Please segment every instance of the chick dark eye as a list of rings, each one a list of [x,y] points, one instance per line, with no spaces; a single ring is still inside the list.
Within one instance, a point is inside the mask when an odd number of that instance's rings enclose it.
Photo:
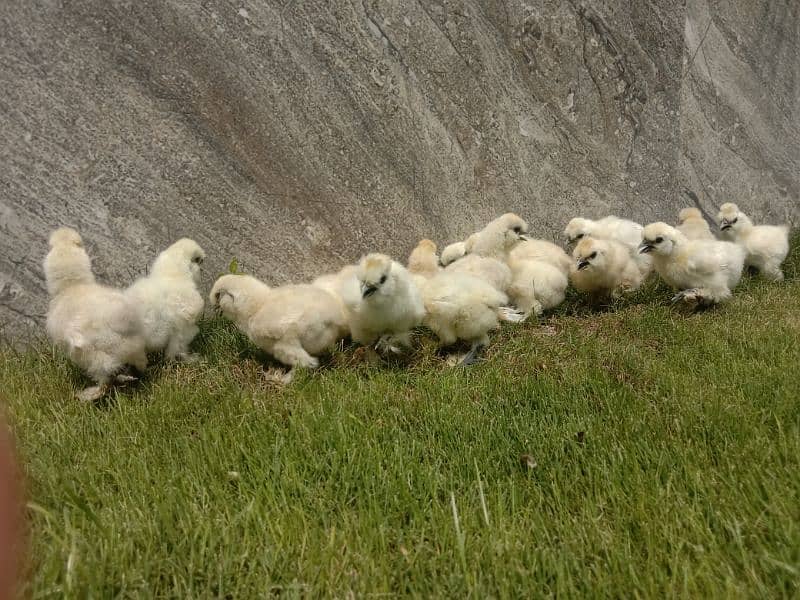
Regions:
[[[203,258],[199,256],[196,257],[192,259],[192,263],[193,262],[197,264],[202,264],[203,260]]]
[[[518,226],[513,228],[513,232],[517,233],[517,234],[521,233],[522,230],[521,227]]]
[[[656,244],[662,243],[663,241],[663,237],[659,236],[654,240]]]
[[[589,255],[589,259],[593,259],[596,258],[597,254],[596,250],[595,252],[593,252]]]
[[[581,233],[581,234],[576,235],[575,239],[582,239],[584,236],[585,235]]]
[[[388,276],[384,275],[380,278],[380,283],[382,284],[386,282]]]
[[[731,221],[730,220],[730,224],[734,224],[737,223],[738,219],[738,217],[736,218]]]

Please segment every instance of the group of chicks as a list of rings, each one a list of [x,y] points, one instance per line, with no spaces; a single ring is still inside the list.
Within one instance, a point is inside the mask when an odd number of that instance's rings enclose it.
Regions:
[[[411,330],[423,324],[436,335],[443,348],[466,343],[470,350],[459,362],[465,366],[476,362],[500,321],[521,322],[563,302],[568,284],[594,297],[617,295],[637,289],[653,270],[679,293],[673,298],[702,307],[727,300],[747,265],[773,280],[783,280],[781,265],[788,253],[788,226],[756,225],[731,202],[721,206],[717,221],[723,240],[716,239],[698,209],[682,209],[676,228],[660,221],[646,226],[612,216],[595,221],[582,218],[571,219],[564,233],[574,247],[572,258],[557,244],[527,237],[528,224],[516,214],[504,214],[462,242],[451,243],[438,256],[436,243],[422,239],[403,265],[384,254],[368,254],[357,263],[308,283],[271,287],[250,275],[228,274],[217,279],[210,293],[210,303],[237,327],[257,346],[291,369],[283,380],[288,381],[295,368],[316,368],[319,355],[347,336],[373,354],[400,353],[411,347]],[[197,361],[189,349],[205,307],[199,288],[204,251],[194,240],[181,239],[157,256],[148,273],[124,290],[97,284],[81,236],[73,229],[63,227],[51,233],[44,271],[51,301],[46,324],[49,337],[97,384],[78,393],[80,400],[97,400],[115,383],[136,379],[125,369],[146,370],[148,353],[163,352],[167,360]]]

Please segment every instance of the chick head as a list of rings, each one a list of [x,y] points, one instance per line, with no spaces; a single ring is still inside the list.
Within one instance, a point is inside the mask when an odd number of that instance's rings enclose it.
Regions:
[[[720,228],[720,231],[729,233],[734,232],[739,230],[742,224],[740,221],[741,213],[737,205],[733,203],[725,203],[721,205],[717,218],[717,223]]]
[[[527,222],[517,215],[513,213],[506,213],[493,222],[500,227],[504,234],[504,246],[505,250],[510,251],[517,243],[528,239],[525,235],[528,231],[528,226]]]
[[[439,258],[437,255],[437,245],[432,241],[428,239],[422,239],[411,253],[408,260],[408,268],[410,272],[427,276],[431,276],[438,270],[439,262]]]
[[[184,273],[188,273],[197,286],[199,285],[201,276],[201,266],[205,258],[205,253],[198,243],[191,239],[187,238],[182,238],[173,244],[161,253],[154,263],[153,268],[153,272],[162,272],[169,271],[180,274]]]
[[[466,255],[466,246],[465,242],[456,242],[451,244],[450,244],[444,248],[440,256],[440,265],[445,267]]]
[[[575,258],[577,270],[594,269],[602,269],[606,264],[610,246],[606,241],[584,236],[579,242],[573,251],[573,257]]]
[[[228,274],[220,277],[214,284],[209,296],[212,307],[228,318],[235,320],[239,317],[248,317],[255,313],[256,309],[261,306],[260,297],[263,292],[269,290],[268,286],[255,278],[247,275]]]
[[[678,215],[678,220],[679,224],[682,224],[686,221],[690,219],[703,219],[702,214],[700,210],[694,207],[688,207],[681,210]]]
[[[49,238],[49,244],[50,248],[69,246],[82,247],[83,243],[82,238],[76,230],[68,227],[61,227],[52,232]]]
[[[568,243],[571,244],[576,242],[591,234],[591,221],[587,219],[578,217],[570,220],[564,231],[564,234]]]
[[[670,255],[681,236],[676,229],[663,222],[656,222],[646,226],[643,231],[643,240],[639,247],[639,253],[653,253],[665,256]]]
[[[393,294],[396,284],[396,277],[393,271],[393,262],[391,258],[385,255],[376,253],[372,253],[364,257],[360,262],[357,269],[357,278],[360,284],[360,289],[363,300],[376,295],[381,296],[387,296]]]
[[[484,229],[470,237],[465,244],[466,253],[490,257],[497,257],[512,250],[516,244],[526,239],[525,234],[528,230],[528,225],[522,218],[512,213],[506,213],[488,224]]]

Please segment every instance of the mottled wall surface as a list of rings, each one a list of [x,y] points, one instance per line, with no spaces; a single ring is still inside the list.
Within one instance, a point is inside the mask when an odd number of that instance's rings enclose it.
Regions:
[[[776,223],[800,214],[800,8],[796,0],[487,1],[345,0],[4,0],[0,5],[0,316],[7,335],[35,331],[47,308],[41,270],[48,229],[67,223],[83,232],[100,280],[122,286],[141,273],[159,250],[179,236],[194,236],[208,251],[207,284],[234,256],[250,271],[274,284],[308,278],[376,249],[402,258],[421,235],[445,242],[461,238],[495,215],[512,209],[526,217],[541,237],[555,238],[571,215],[599,216],[611,212],[641,220],[672,219],[679,207],[696,202],[710,212],[729,199]]]

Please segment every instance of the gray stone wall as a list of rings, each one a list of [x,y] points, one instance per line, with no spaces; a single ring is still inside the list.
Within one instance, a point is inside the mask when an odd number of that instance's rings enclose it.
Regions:
[[[510,210],[522,214],[541,237],[555,239],[570,216],[614,213],[643,221],[672,220],[680,207],[696,203],[712,214],[719,203],[732,200],[769,222],[782,222],[800,215],[800,8],[796,0],[477,1],[377,0],[4,0],[0,5],[0,318],[6,338],[37,331],[47,307],[41,269],[48,230],[67,223],[84,234],[100,281],[123,286],[142,273],[157,252],[179,236],[193,236],[208,251],[207,284],[236,256],[245,269],[274,284],[306,279],[376,250],[402,257],[424,235],[442,243],[461,238],[495,215]]]

